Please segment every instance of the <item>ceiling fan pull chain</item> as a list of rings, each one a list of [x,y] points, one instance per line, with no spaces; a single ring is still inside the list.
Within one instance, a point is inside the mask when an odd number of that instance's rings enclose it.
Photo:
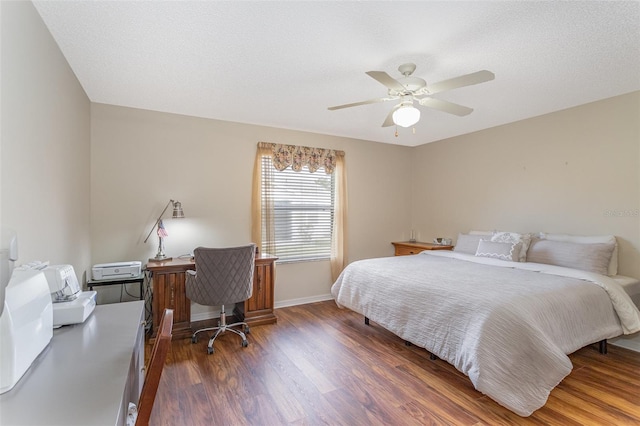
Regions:
[[[397,124],[395,127],[395,137],[398,137],[398,133]]]

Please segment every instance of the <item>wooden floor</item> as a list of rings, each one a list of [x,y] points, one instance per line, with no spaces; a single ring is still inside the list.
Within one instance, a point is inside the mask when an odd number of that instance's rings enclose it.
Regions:
[[[195,345],[188,340],[174,341],[161,381],[151,420],[152,425],[473,425],[529,424],[542,425],[625,425],[640,424],[640,353],[609,345],[609,355],[599,355],[596,345],[582,349],[571,356],[574,370],[552,393],[546,405],[528,418],[521,418],[475,390],[468,378],[442,360],[430,360],[428,352],[414,346],[405,346],[404,342],[372,321],[370,326],[364,325],[363,317],[345,309],[338,309],[333,301],[277,309],[278,324],[253,327],[248,348],[242,348],[238,336],[228,333],[216,341],[214,355],[207,355],[205,337]]]

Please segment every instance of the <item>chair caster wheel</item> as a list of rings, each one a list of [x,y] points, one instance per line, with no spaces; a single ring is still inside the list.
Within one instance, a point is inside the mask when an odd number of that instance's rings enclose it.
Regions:
[[[244,328],[244,333],[246,334],[250,334],[250,328],[251,327],[247,326],[245,327]]]
[[[192,344],[193,344],[197,343],[198,339],[197,336],[192,336],[191,340]]]
[[[247,340],[243,340],[242,343],[242,347],[246,347],[248,346],[248,342]]]
[[[214,353],[214,349],[212,347],[208,347],[207,350],[208,354],[210,355]]]

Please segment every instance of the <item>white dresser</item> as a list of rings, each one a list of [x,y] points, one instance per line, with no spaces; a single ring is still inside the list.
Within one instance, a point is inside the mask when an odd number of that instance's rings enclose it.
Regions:
[[[0,425],[125,425],[128,403],[133,402],[137,404],[144,379],[143,373],[144,361],[144,300],[97,306],[92,315],[82,324],[65,326],[54,331],[52,340],[12,390],[0,396]]]

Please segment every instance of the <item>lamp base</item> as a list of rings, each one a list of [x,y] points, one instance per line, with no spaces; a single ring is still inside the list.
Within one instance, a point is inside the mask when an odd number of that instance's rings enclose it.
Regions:
[[[157,258],[159,257],[155,257],[153,258],[149,258],[149,262],[167,262],[172,260],[174,258],[170,257],[165,257]]]

